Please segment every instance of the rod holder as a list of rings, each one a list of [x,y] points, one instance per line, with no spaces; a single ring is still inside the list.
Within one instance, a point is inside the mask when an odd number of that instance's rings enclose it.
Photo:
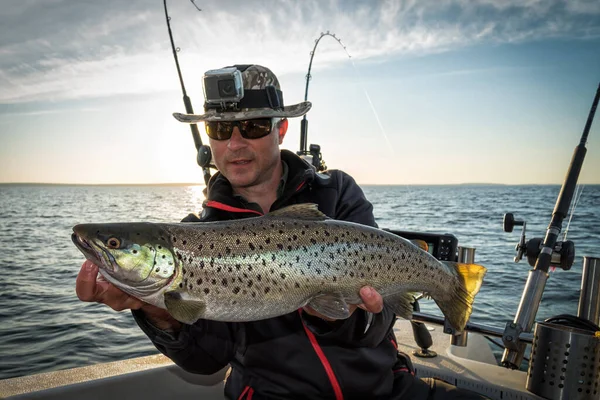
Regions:
[[[586,319],[596,324],[600,324],[600,258],[584,256],[583,263],[581,290],[577,315],[582,318]]]

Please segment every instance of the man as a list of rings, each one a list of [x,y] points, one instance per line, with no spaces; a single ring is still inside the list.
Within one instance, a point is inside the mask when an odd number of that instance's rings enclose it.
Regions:
[[[202,374],[213,374],[229,364],[232,370],[226,384],[225,393],[228,398],[279,399],[283,398],[348,399],[427,398],[433,392],[441,394],[446,388],[431,390],[431,385],[413,377],[410,359],[397,352],[393,328],[395,316],[383,303],[381,296],[370,287],[363,287],[360,292],[363,304],[351,306],[352,315],[347,320],[331,321],[307,307],[294,313],[271,319],[245,323],[230,323],[202,320],[190,325],[179,323],[164,310],[149,305],[127,295],[106,282],[96,282],[97,267],[86,260],[77,279],[77,293],[81,300],[104,303],[116,310],[132,309],[135,320],[158,349],[186,371]],[[291,152],[279,149],[288,128],[287,118],[303,116],[311,108],[309,101],[285,107],[277,77],[268,69],[258,65],[233,66],[239,73],[243,86],[243,97],[230,101],[210,101],[211,92],[205,79],[205,113],[201,115],[174,114],[179,121],[190,123],[204,121],[215,165],[219,171],[210,179],[201,217],[191,214],[184,221],[212,221],[254,217],[292,204],[317,203],[321,211],[332,218],[376,226],[371,205],[353,179],[342,171],[331,171],[321,175],[309,164]]]

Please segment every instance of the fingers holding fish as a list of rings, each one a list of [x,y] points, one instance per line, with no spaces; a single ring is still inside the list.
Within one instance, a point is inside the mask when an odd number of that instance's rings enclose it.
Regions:
[[[362,309],[369,312],[374,313],[380,313],[383,309],[383,299],[381,295],[373,288],[369,286],[361,287],[360,296],[364,303],[357,305]]]
[[[98,279],[98,274],[99,270],[97,266],[87,259],[83,264],[76,280],[76,292],[79,299],[86,302],[95,302],[104,304],[110,307],[116,311],[121,311],[127,309],[137,309],[142,308],[143,302],[127,294],[105,280]]]

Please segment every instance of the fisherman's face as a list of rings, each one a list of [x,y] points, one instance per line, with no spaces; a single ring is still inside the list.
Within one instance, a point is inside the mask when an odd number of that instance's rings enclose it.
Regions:
[[[279,146],[283,141],[287,128],[287,120],[277,120],[270,134],[258,139],[246,139],[242,137],[238,127],[234,127],[231,138],[227,140],[217,140],[209,139],[214,162],[219,171],[228,179],[234,189],[241,188],[247,188],[265,183],[272,179],[280,159],[280,151]]]

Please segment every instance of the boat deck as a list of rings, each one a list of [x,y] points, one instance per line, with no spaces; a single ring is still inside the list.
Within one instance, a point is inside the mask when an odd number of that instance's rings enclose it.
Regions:
[[[144,357],[9,379],[0,380],[0,398],[21,399],[69,399],[142,398],[146,400],[169,398],[210,400],[223,399],[223,382],[226,375],[226,369],[214,375],[206,376],[186,373],[161,354]],[[442,326],[429,326],[434,343],[431,349],[439,355],[433,358],[419,358],[411,354],[418,349],[412,336],[412,330],[408,321],[399,320],[395,326],[400,350],[411,355],[418,377],[437,377],[460,387],[468,388],[494,399],[536,400],[541,398],[525,390],[526,373],[522,371],[513,371],[497,366],[487,341],[482,336],[470,333],[467,347],[450,346],[450,337],[442,332]]]

